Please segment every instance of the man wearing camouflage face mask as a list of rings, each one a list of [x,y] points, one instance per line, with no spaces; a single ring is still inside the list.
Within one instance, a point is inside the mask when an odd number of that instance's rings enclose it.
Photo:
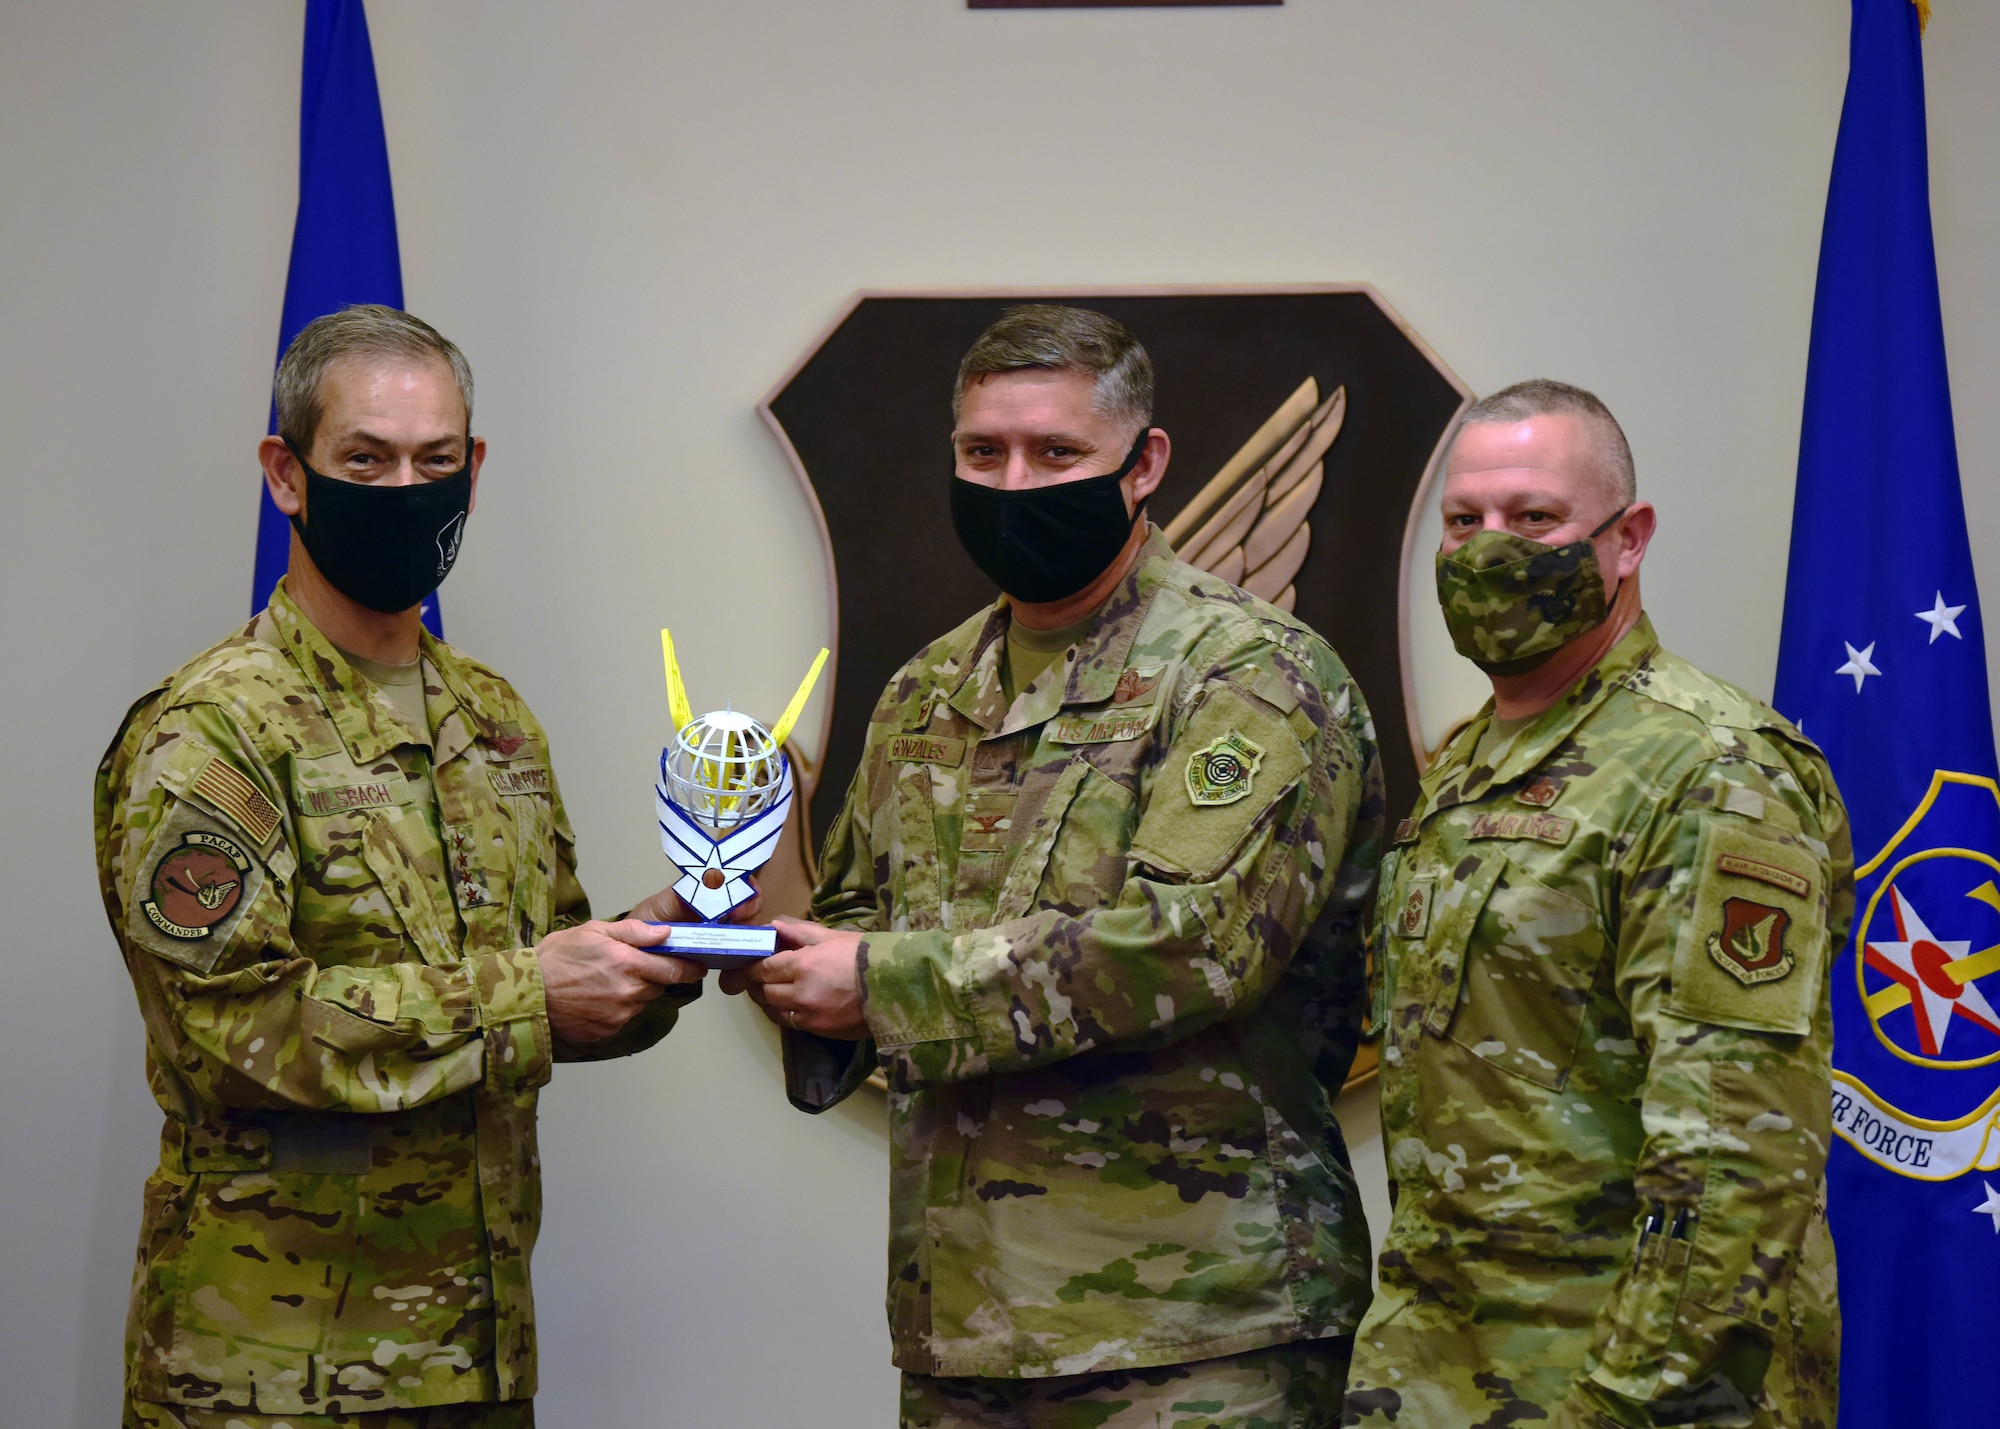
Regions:
[[[1468,410],[1448,463],[1437,587],[1456,647],[1489,673],[1494,698],[1432,764],[1383,864],[1376,939],[1376,1022],[1383,1030],[1383,1123],[1395,1201],[1374,1304],[1358,1332],[1343,1424],[1435,1429],[1530,1422],[1552,1429],[1629,1425],[1832,1425],[1838,1348],[1833,1251],[1822,1212],[1830,1098],[1828,969],[1851,914],[1851,852],[1845,812],[1820,751],[1763,703],[1662,650],[1641,607],[1638,576],[1656,514],[1636,498],[1630,452],[1615,419],[1593,395],[1540,380],[1507,389]]]

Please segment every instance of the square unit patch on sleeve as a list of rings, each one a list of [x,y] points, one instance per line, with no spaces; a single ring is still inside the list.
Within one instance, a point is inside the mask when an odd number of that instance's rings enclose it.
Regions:
[[[1827,956],[1823,888],[1824,871],[1819,859],[1804,847],[1782,841],[1776,830],[1723,813],[1702,818],[1682,924],[1676,939],[1669,1009],[1678,1016],[1723,1026],[1796,1035],[1809,1031]]]
[[[1308,774],[1309,754],[1288,723],[1267,701],[1229,686],[1219,686],[1200,701],[1162,759],[1159,778],[1151,784],[1130,846],[1130,858],[1160,871],[1205,882],[1214,878],[1240,853],[1272,808]]]

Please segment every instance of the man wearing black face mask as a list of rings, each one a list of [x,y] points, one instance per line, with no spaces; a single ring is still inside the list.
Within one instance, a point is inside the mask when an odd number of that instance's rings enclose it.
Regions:
[[[1599,399],[1569,385],[1541,380],[1506,389],[1469,409],[1448,458],[1438,592],[1456,647],[1490,675],[1495,698],[1425,771],[1417,808],[1398,826],[1382,871],[1376,1023],[1384,1028],[1382,1110],[1395,1202],[1375,1301],[1358,1335],[1343,1424],[1455,1429],[1472,1426],[1831,1425],[1838,1355],[1833,1256],[1822,1213],[1830,1104],[1829,970],[1852,906],[1846,814],[1821,753],[1765,704],[1662,650],[1639,603],[1639,572],[1656,516],[1636,495],[1630,448]]]
[[[540,1217],[535,1102],[554,1061],[619,1057],[657,1042],[701,985],[698,966],[639,950],[659,940],[645,921],[685,913],[666,890],[615,923],[591,921],[545,739],[525,704],[500,676],[421,631],[419,607],[456,560],[486,444],[470,436],[471,376],[459,349],[410,314],[359,306],[314,321],[289,346],[274,381],[280,431],[260,448],[270,494],[294,524],[289,573],[251,623],[178,671],[134,706],[98,773],[95,816],[104,900],[146,1016],[153,1092],[167,1114],[160,1167],[150,1180],[128,1331],[126,1426],[139,1426],[444,1424],[512,1429],[531,1424],[537,1363],[527,1264]]]
[[[1143,350],[1115,321],[1072,308],[1010,310],[972,346],[957,380],[951,505],[961,542],[1004,597],[914,657],[883,693],[846,807],[829,835],[812,923],[778,920],[788,949],[723,984],[747,989],[784,1030],[789,1091],[802,1110],[830,1107],[880,1064],[889,1077],[893,1134],[889,1313],[907,1426],[1166,1422],[1318,1426],[1339,1404],[1352,1331],[1368,1298],[1367,1233],[1331,1104],[1351,1062],[1361,1017],[1361,938],[1382,828],[1381,777],[1365,703],[1332,650],[1298,620],[1179,561],[1142,512],[1165,472],[1170,441],[1151,421],[1151,368]]]

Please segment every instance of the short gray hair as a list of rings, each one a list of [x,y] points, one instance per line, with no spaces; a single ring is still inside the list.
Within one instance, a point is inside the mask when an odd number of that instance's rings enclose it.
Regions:
[[[349,357],[403,359],[423,363],[442,362],[450,368],[462,397],[469,432],[473,405],[473,380],[469,364],[458,347],[420,319],[404,311],[377,304],[359,304],[317,318],[302,329],[287,348],[278,365],[273,386],[279,436],[302,454],[311,449],[323,411],[322,386],[326,370],[336,361]]]
[[[1597,467],[1622,507],[1637,500],[1636,475],[1630,447],[1621,426],[1600,398],[1585,389],[1553,379],[1533,379],[1513,384],[1471,405],[1460,420],[1460,429],[1477,424],[1514,423],[1545,415],[1574,415],[1583,419],[1592,432]]]
[[[987,374],[1033,369],[1067,370],[1084,373],[1094,379],[1093,409],[1117,423],[1145,427],[1151,423],[1154,388],[1153,368],[1146,350],[1120,323],[1096,311],[1059,305],[1033,304],[1010,308],[978,337],[960,364],[953,400],[954,422],[968,386]]]

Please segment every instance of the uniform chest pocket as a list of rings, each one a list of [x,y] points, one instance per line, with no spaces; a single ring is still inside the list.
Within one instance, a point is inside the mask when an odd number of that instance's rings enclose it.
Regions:
[[[1136,800],[1131,791],[1080,757],[1067,765],[1039,804],[1028,829],[1016,830],[1019,845],[1002,883],[995,910],[997,920],[1021,917],[1048,906],[1075,915],[1115,904],[1126,877],[1126,853]]]
[[[1607,943],[1593,909],[1545,884],[1510,859],[1497,853],[1486,860],[1486,888],[1478,903],[1462,910],[1454,930],[1461,981],[1447,1028],[1437,1028],[1466,1051],[1536,1085],[1559,1090],[1572,1067],[1590,991]]]
[[[467,931],[467,948],[531,946],[548,933],[553,919],[553,894],[564,833],[555,815],[552,777],[546,764],[501,764],[482,759],[448,771],[450,778],[440,780],[440,794],[448,800],[454,821],[447,833],[454,858],[454,895]]]
[[[433,904],[432,887],[442,874],[442,862],[426,815],[405,775],[388,759],[363,767],[338,752],[330,756],[295,759],[289,780],[301,872],[292,922],[294,938],[304,954],[326,964],[401,962],[413,944],[425,962],[438,963],[452,958],[452,940],[443,920],[449,913]]]

